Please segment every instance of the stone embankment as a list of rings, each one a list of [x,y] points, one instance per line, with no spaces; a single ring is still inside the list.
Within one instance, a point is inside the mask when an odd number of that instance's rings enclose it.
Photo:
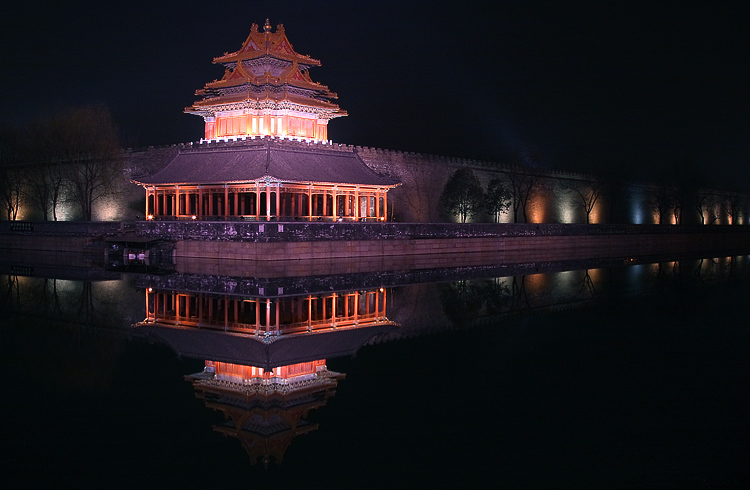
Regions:
[[[393,260],[402,267],[413,268],[431,267],[439,257],[445,264],[468,265],[483,263],[517,263],[606,258],[628,258],[669,254],[682,255],[733,255],[750,253],[750,226],[578,225],[552,224],[464,224],[311,222],[200,222],[159,221],[130,224],[115,222],[90,223],[0,222],[0,249],[47,250],[58,253],[79,252],[108,237],[128,232],[142,238],[167,240],[175,243],[174,260],[194,258],[274,263],[339,259],[373,260]]]
[[[750,253],[750,227],[736,226],[580,225],[546,224],[447,224],[295,222],[138,222],[135,233],[144,237],[176,240],[174,257],[266,261],[314,260],[335,258],[348,259],[362,259],[376,257],[398,257],[413,262],[412,267],[419,267],[420,260],[431,264],[435,257],[477,256],[504,263],[534,262],[599,258],[624,258],[672,253],[677,254],[739,254]]]
[[[45,251],[55,254],[83,253],[97,247],[95,244],[104,238],[118,235],[133,227],[133,223],[117,222],[103,222],[21,221],[0,221],[0,250]]]

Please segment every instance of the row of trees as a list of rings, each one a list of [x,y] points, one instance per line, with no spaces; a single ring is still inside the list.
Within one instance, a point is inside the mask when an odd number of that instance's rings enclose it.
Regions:
[[[455,171],[444,186],[440,199],[440,207],[446,215],[455,216],[463,223],[482,214],[488,214],[495,222],[499,222],[502,214],[511,213],[514,223],[528,222],[528,207],[534,193],[541,191],[542,172],[532,167],[509,165],[503,173],[503,177],[490,179],[486,191],[472,170],[464,167]],[[644,205],[659,224],[686,224],[686,215],[691,214],[694,223],[699,219],[701,224],[711,224],[725,217],[730,224],[738,224],[746,203],[739,193],[726,193],[720,196],[685,182],[672,182],[649,186]],[[616,182],[570,179],[563,190],[570,195],[568,201],[585,216],[585,222],[590,223],[596,206],[602,204],[603,197],[608,197],[609,222],[615,222],[614,216],[616,196],[628,185]]]
[[[123,171],[122,152],[119,142],[118,131],[109,111],[104,105],[80,107],[63,111],[52,117],[32,123],[20,130],[6,130],[0,136],[0,200],[8,220],[15,220],[23,206],[35,209],[44,220],[58,220],[58,205],[66,203],[78,207],[82,219],[91,221],[94,204],[105,197],[121,191],[125,177]]]

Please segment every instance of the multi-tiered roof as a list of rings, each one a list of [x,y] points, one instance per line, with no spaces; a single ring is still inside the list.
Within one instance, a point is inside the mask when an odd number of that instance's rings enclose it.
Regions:
[[[225,66],[223,79],[207,83],[204,88],[195,93],[205,97],[186,108],[185,112],[202,116],[206,123],[206,140],[228,136],[261,135],[288,136],[319,140],[327,140],[327,122],[332,118],[346,115],[333,100],[338,97],[326,86],[312,81],[308,73],[309,68],[320,65],[320,61],[296,52],[287,38],[283,25],[279,24],[273,33],[268,19],[262,33],[254,23],[248,37],[238,51],[215,58],[212,62]]]

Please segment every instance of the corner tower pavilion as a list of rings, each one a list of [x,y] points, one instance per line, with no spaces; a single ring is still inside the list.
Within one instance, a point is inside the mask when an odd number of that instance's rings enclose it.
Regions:
[[[179,145],[176,153],[164,168],[152,175],[132,180],[146,189],[146,219],[181,219],[322,220],[385,221],[388,215],[387,191],[401,183],[370,169],[352,147],[332,144],[327,139],[327,121],[347,114],[330,100],[336,97],[328,88],[310,80],[306,70],[321,63],[293,50],[280,24],[273,33],[267,20],[262,34],[254,23],[250,34],[239,51],[213,59],[226,67],[223,79],[209,83],[197,93],[206,97],[185,110],[189,113],[201,115],[205,122],[205,138],[198,144]]]
[[[195,93],[205,97],[184,110],[188,113],[202,116],[205,122],[205,140],[228,136],[258,135],[289,136],[321,141],[326,141],[328,119],[348,115],[331,101],[337,98],[326,86],[312,81],[308,73],[309,68],[320,65],[320,61],[295,52],[285,33],[283,25],[279,24],[273,33],[267,19],[262,33],[256,24],[252,25],[250,34],[238,51],[214,58],[213,63],[223,65],[225,69],[222,79],[207,83],[204,88]]]

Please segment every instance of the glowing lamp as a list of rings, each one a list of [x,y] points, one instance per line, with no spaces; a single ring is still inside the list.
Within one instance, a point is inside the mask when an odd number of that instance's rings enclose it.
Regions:
[[[153,220],[154,218],[154,216],[150,214],[148,215],[147,215],[146,219],[149,220]]]
[[[191,218],[192,220],[196,220],[197,218],[197,216],[196,215],[192,215]]]

